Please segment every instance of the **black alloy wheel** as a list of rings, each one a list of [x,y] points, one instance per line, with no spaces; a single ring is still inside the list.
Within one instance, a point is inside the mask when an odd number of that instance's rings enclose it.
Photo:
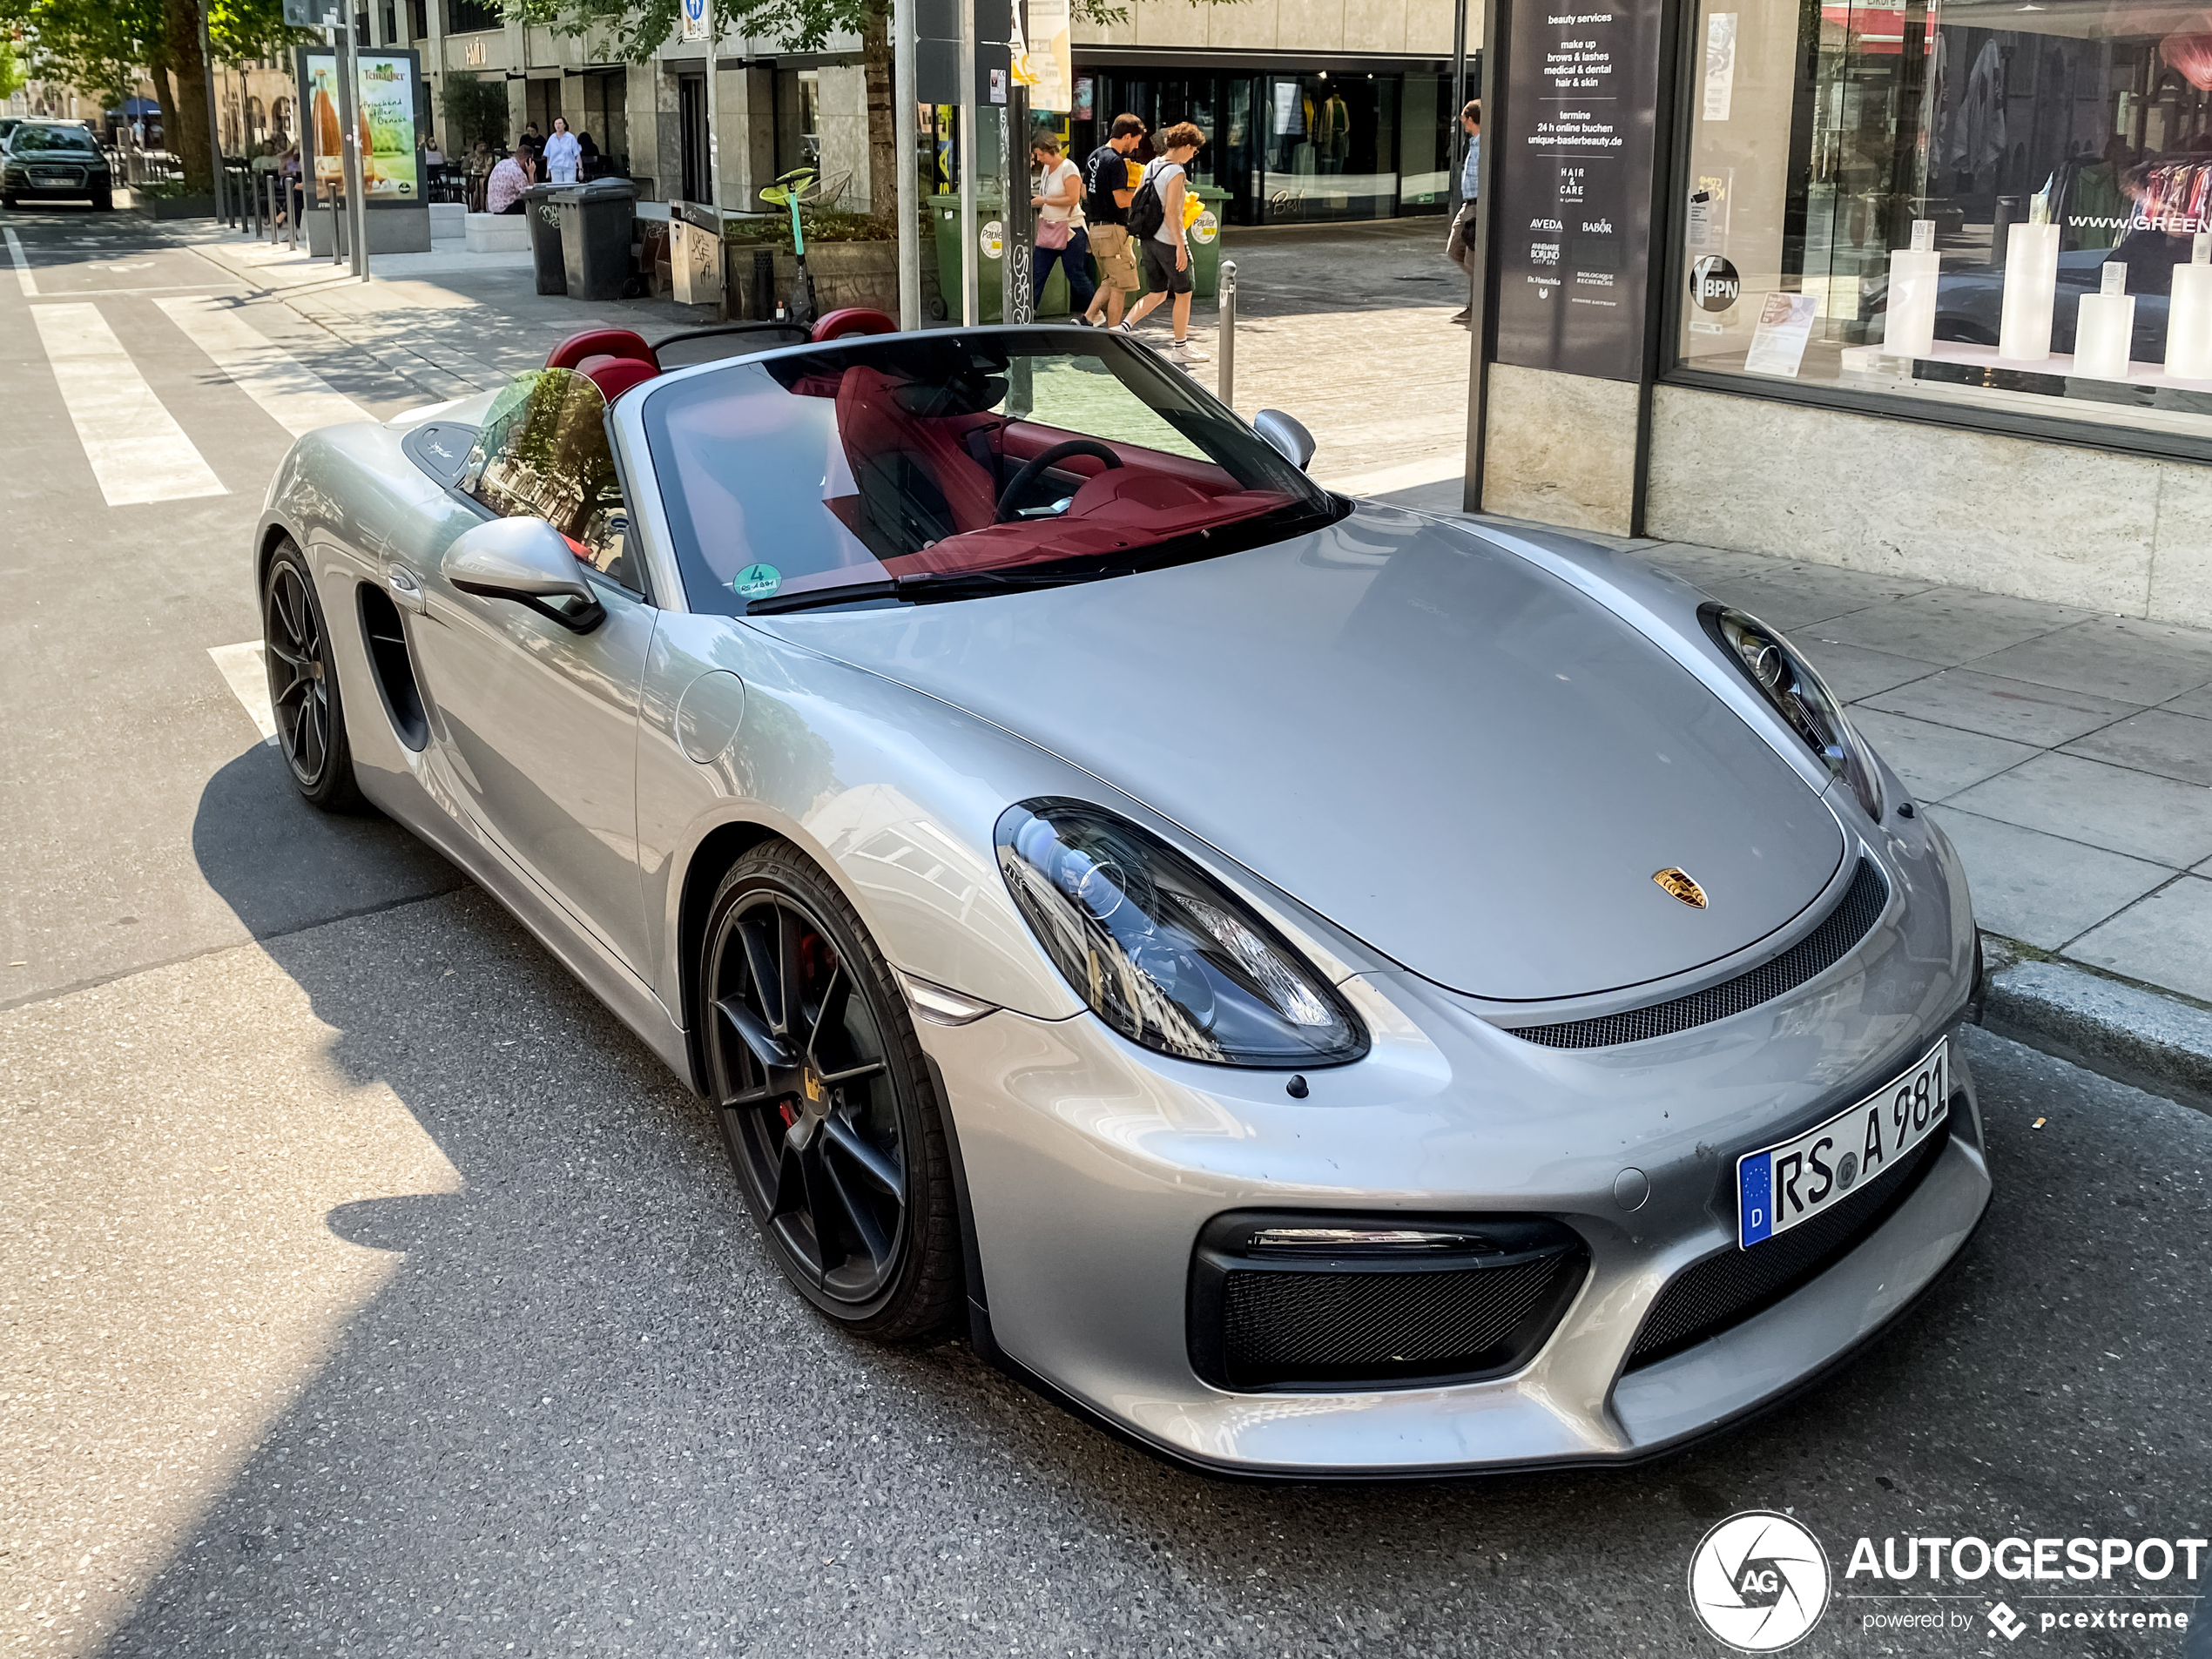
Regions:
[[[709,914],[699,977],[709,1087],[742,1188],[781,1270],[814,1305],[857,1333],[896,1341],[934,1333],[952,1319],[961,1291],[958,1234],[943,1133],[910,1018],[891,974],[842,893],[798,849],[775,842],[745,855],[724,880]]]
[[[351,810],[360,800],[330,649],[327,627],[303,556],[296,544],[287,539],[271,562],[264,593],[265,662],[278,741],[298,790],[311,803],[328,812]]]

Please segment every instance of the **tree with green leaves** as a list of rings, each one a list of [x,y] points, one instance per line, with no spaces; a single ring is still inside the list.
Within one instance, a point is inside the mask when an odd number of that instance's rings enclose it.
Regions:
[[[792,52],[821,52],[833,34],[849,33],[860,36],[869,131],[869,198],[872,213],[881,219],[894,217],[899,165],[894,123],[890,0],[715,0],[712,17],[719,31],[769,39]],[[676,29],[680,13],[679,0],[504,0],[504,15],[569,34],[610,39],[615,53],[630,63],[646,63]],[[1073,14],[1086,22],[1109,23],[1124,19],[1127,8],[1107,0],[1073,0]],[[1205,3],[1227,3],[1230,0],[1202,0]]]
[[[212,189],[212,165],[206,97],[206,65],[200,46],[202,0],[0,0],[0,32],[17,33],[25,44],[25,68],[35,76],[62,82],[106,108],[121,108],[136,86],[141,66],[154,83],[169,145],[182,166],[188,192]],[[207,29],[216,58],[236,62],[282,54],[290,40],[315,37],[285,25],[280,0],[207,0]]]

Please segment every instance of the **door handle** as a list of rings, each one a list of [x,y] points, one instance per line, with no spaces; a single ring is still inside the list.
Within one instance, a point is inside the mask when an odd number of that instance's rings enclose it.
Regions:
[[[403,566],[395,564],[388,567],[387,583],[398,601],[419,614],[425,614],[427,608],[425,596],[418,580],[413,572]]]

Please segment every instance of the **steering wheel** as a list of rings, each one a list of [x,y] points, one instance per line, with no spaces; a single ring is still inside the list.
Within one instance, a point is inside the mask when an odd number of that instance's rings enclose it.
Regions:
[[[998,500],[995,522],[1001,523],[1012,522],[1015,516],[1015,504],[1042,474],[1055,462],[1081,453],[1102,459],[1109,468],[1118,469],[1125,464],[1118,454],[1105,443],[1089,438],[1076,438],[1054,444],[1027,462],[1014,477]]]

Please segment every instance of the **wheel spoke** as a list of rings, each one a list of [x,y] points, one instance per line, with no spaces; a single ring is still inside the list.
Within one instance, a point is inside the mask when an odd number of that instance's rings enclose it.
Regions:
[[[272,640],[265,641],[265,649],[268,653],[293,668],[296,673],[304,673],[306,662],[296,651],[288,650]]]
[[[887,1067],[883,1062],[871,1062],[836,1072],[820,1074],[819,1080],[825,1087],[833,1087],[860,1080],[884,1072]]]
[[[843,1195],[821,1157],[819,1136],[799,1153],[797,1162],[804,1181],[806,1206],[815,1236],[819,1265],[824,1272],[843,1263],[847,1254],[839,1224],[847,1217]]]
[[[868,1143],[851,1123],[834,1114],[824,1121],[821,1130],[830,1144],[850,1160],[872,1183],[894,1199],[904,1199],[902,1173],[887,1155]]]
[[[779,1035],[791,1038],[800,1029],[804,983],[800,949],[805,919],[790,908],[778,905],[781,999],[774,1010]]]
[[[294,650],[304,650],[307,644],[304,628],[297,613],[297,584],[287,571],[276,585],[273,594],[277,610]]]
[[[303,700],[302,724],[307,728],[308,742],[313,752],[309,771],[320,774],[327,751],[327,706],[320,697],[311,695]]]
[[[889,1262],[893,1252],[892,1240],[884,1231],[867,1201],[850,1189],[833,1164],[825,1158],[822,1168],[843,1215],[860,1240],[873,1265],[880,1270]]]
[[[819,1070],[821,1063],[817,1055],[817,1043],[824,1026],[829,1022],[833,1008],[840,1009],[849,993],[849,981],[844,974],[841,962],[833,967],[815,1017],[808,1028],[804,1050],[806,1059]]]
[[[778,1097],[778,1092],[772,1085],[765,1084],[742,1089],[719,1101],[718,1104],[723,1109],[734,1110],[766,1103]]]
[[[718,1000],[716,1006],[763,1068],[771,1072],[790,1069],[796,1063],[787,1047],[770,1031],[755,1013],[734,995]]]
[[[776,948],[765,935],[765,927],[758,917],[748,916],[738,923],[738,931],[760,1013],[765,1022],[759,1028],[780,1036],[780,1028],[777,1024],[781,1001],[780,977],[778,971]],[[773,913],[779,918],[780,909]]]

